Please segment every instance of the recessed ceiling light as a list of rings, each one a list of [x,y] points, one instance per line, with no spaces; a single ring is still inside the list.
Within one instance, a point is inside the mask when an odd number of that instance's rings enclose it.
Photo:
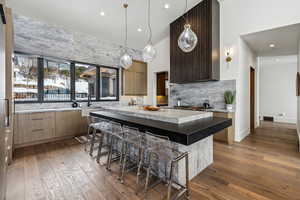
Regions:
[[[101,16],[105,16],[105,14],[102,10],[100,13]]]
[[[170,7],[170,5],[166,3],[165,5],[164,3],[164,8],[167,9],[171,8]]]
[[[275,46],[275,44],[270,44],[269,46],[272,48],[276,47]]]
[[[138,32],[142,32],[142,29],[140,28],[137,29]]]

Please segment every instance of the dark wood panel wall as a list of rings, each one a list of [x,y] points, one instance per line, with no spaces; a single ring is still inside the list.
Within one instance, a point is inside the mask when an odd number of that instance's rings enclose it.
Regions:
[[[205,81],[219,80],[220,74],[220,50],[219,46],[220,42],[219,19],[219,4],[217,0],[204,0],[193,8],[188,11],[188,20],[191,27],[198,37],[198,43],[196,47],[192,52],[188,53],[182,52],[178,46],[178,39],[184,28],[185,21],[183,16],[180,17],[170,24],[170,83],[185,83]]]

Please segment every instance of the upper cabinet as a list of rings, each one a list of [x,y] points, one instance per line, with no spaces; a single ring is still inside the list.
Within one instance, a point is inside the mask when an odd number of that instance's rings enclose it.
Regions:
[[[128,96],[146,96],[147,94],[147,63],[146,63],[139,61],[133,61],[133,65],[127,70],[123,70],[123,95]]]
[[[188,53],[184,53],[178,46],[178,39],[184,28],[185,20],[182,16],[170,24],[170,83],[187,83],[205,81],[220,80],[220,32],[219,28],[220,24],[219,19],[219,5],[218,0],[203,0],[203,1],[190,10],[188,12],[188,21],[192,29],[196,34],[198,38],[198,44],[192,52]]]

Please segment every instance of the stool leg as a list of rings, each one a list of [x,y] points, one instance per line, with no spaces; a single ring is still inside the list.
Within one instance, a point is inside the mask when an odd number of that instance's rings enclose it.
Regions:
[[[124,157],[122,164],[122,168],[121,172],[120,181],[122,183],[124,183],[124,177],[125,169],[128,155],[127,157],[127,155],[129,151],[128,150],[128,145],[126,142],[125,146],[125,150]]]
[[[188,200],[190,195],[189,192],[189,161],[188,154],[186,154],[185,158],[186,164],[185,162],[186,172],[186,191],[187,189],[186,193],[186,197]]]
[[[97,163],[100,163],[100,161],[102,150],[104,135],[104,133],[102,133],[100,137],[99,145],[98,149],[97,158],[96,159]]]
[[[96,129],[94,129],[93,132],[90,144],[90,154],[89,152],[90,156],[93,156],[94,146],[96,134]]]
[[[138,194],[139,184],[139,178],[141,173],[141,169],[143,160],[143,151],[140,147],[139,150],[139,155],[140,153],[138,167],[137,171],[136,184],[136,194]]]
[[[167,199],[168,200],[170,200],[171,196],[172,184],[173,180],[172,182],[173,168],[174,163],[172,160],[171,164],[169,177],[168,184]]]
[[[109,150],[107,161],[107,164],[106,169],[109,170],[110,170],[110,166],[112,154],[113,152],[112,153],[113,149],[113,145],[114,139],[112,135],[111,140],[109,146],[110,149]]]
[[[147,196],[149,181],[151,168],[151,153],[149,153],[148,158],[148,164],[147,162],[148,166],[146,176],[145,185],[144,192],[145,198],[146,200]]]
[[[86,134],[86,136],[87,140],[84,146],[84,150],[87,151],[88,142],[89,144],[90,142],[90,138],[89,140],[90,134],[91,126],[88,126],[87,136]]]

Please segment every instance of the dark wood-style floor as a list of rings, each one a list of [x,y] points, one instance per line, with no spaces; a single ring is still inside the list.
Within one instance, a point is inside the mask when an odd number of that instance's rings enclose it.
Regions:
[[[292,126],[264,123],[262,127],[257,129],[255,133],[248,137],[243,142],[230,146],[220,143],[214,142],[214,163],[191,181],[191,199],[204,200],[208,199],[227,200],[251,200],[255,199],[268,200],[293,200],[300,199],[300,154],[297,148],[297,137],[295,128]],[[124,186],[116,180],[117,175],[116,168],[113,168],[113,173],[107,172],[104,166],[99,165],[84,152],[82,146],[74,140],[55,142],[16,150],[16,158],[13,164],[9,167],[7,200],[39,200],[54,199],[73,200],[78,199],[95,200],[102,199],[113,200],[117,199],[128,200],[142,199],[142,195],[136,196],[134,191],[135,185],[134,175],[128,175]],[[161,185],[150,192],[149,199],[164,199],[165,186]]]

